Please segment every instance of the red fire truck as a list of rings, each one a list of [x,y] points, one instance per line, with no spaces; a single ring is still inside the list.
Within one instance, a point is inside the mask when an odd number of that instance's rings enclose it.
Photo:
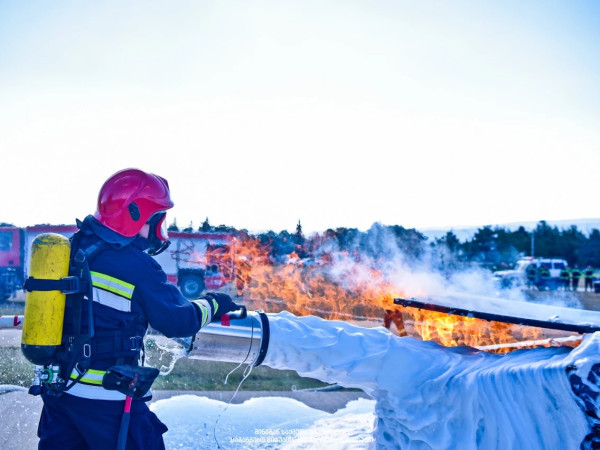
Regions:
[[[235,283],[234,250],[234,236],[226,233],[169,232],[169,237],[171,244],[165,251],[155,257],[167,274],[169,281],[178,286],[184,296],[191,299],[196,298],[205,290],[214,291],[233,291]]]
[[[234,235],[223,233],[169,232],[171,246],[155,258],[166,272],[169,280],[176,285],[187,298],[196,298],[205,290],[229,292],[234,289],[234,249],[232,245]],[[33,238],[42,233],[56,233],[69,237],[78,229],[73,225],[37,225],[23,228],[11,226],[0,226],[0,301],[5,301],[12,297],[15,298],[27,276],[28,256]]]

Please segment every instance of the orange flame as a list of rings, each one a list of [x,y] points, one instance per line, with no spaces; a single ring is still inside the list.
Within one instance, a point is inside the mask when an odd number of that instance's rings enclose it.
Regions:
[[[477,347],[490,347],[489,351],[502,352],[518,348],[523,341],[532,342],[530,346],[555,345],[563,338],[572,335],[563,333],[559,335],[552,331],[450,315],[429,311],[394,306],[393,298],[405,295],[405,289],[389,281],[381,271],[362,261],[359,255],[342,252],[321,253],[318,258],[304,259],[300,258],[301,249],[287,256],[285,261],[274,261],[271,244],[262,242],[250,235],[235,238],[229,253],[206,255],[209,260],[220,259],[221,264],[231,268],[237,292],[252,309],[262,309],[268,312],[289,311],[297,315],[315,315],[328,319],[360,321],[363,326],[384,326],[401,336],[409,335],[420,339],[434,341],[445,346],[467,345]],[[577,345],[577,339],[567,340],[567,345]],[[412,292],[411,296],[425,294]]]
[[[407,308],[402,311],[403,321],[408,334],[420,336],[424,340],[431,340],[446,346],[456,346],[465,345],[480,348],[492,352],[501,353],[523,348],[543,347],[566,345],[574,347],[580,343],[580,336],[575,333],[524,326],[506,323],[446,314],[437,312]]]

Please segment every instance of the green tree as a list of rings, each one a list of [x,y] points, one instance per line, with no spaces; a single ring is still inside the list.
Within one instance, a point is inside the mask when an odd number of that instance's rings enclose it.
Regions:
[[[510,234],[510,241],[511,245],[515,248],[518,253],[524,255],[530,253],[531,245],[531,235],[522,225],[515,231]]]
[[[352,252],[356,250],[360,240],[359,238],[360,234],[359,230],[355,228],[337,228],[332,234],[334,235],[340,249],[345,251]]]
[[[237,231],[235,227],[229,226],[222,224],[215,227],[210,227],[213,229],[210,231],[213,231],[221,233],[228,233],[235,234]]]
[[[295,236],[298,238],[303,240],[304,238],[302,227],[300,220],[299,220],[297,225],[296,227],[296,231]]]
[[[169,231],[178,232],[179,230],[178,225],[177,227],[176,219],[173,219],[173,222],[168,226],[167,230]]]
[[[577,262],[580,267],[586,267],[588,264],[596,268],[600,268],[600,231],[597,229],[593,229],[589,235],[589,237],[580,243],[576,252],[577,258]]]
[[[447,247],[450,252],[454,254],[458,254],[461,244],[456,234],[452,231],[448,231],[443,237],[436,239],[436,245],[443,245]]]
[[[297,225],[296,227],[296,231],[292,238],[292,240],[294,243],[296,247],[296,252],[300,255],[304,255],[300,257],[302,257],[305,255],[304,248],[306,240],[302,230],[302,226],[300,220],[299,220]]]
[[[467,259],[491,266],[496,258],[496,232],[489,226],[485,226],[485,227],[478,229],[472,239],[464,243],[463,248]]]
[[[587,239],[583,233],[579,231],[575,225],[572,225],[569,229],[563,230],[556,244],[556,254],[568,261],[569,265],[579,264],[583,268],[586,262],[579,260],[578,253],[582,247],[585,247]]]
[[[546,221],[540,221],[537,225],[535,231],[534,229],[535,256],[540,256],[551,257],[560,256],[558,245],[558,241],[560,237],[560,233],[556,227],[550,227]]]
[[[208,217],[206,217],[199,229],[199,231],[204,232],[211,232],[212,230],[212,228],[209,222],[209,221]]]
[[[395,236],[398,247],[404,254],[414,259],[420,258],[424,253],[425,245],[427,238],[415,229],[407,229],[397,225],[389,227],[389,228]]]

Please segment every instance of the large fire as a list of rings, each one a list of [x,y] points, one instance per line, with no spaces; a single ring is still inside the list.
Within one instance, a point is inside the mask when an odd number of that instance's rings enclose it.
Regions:
[[[574,347],[580,343],[580,336],[575,333],[566,332],[485,320],[411,308],[407,308],[401,312],[404,326],[408,335],[418,336],[424,340],[431,340],[446,346],[456,346],[465,345],[479,348],[491,352],[506,352],[518,349],[542,346],[548,347],[566,345]]]
[[[278,261],[271,256],[272,250],[269,242],[262,242],[250,235],[235,238],[229,252],[222,252],[207,255],[207,259],[217,261],[231,273],[238,296],[252,309],[262,309],[268,312],[289,311],[297,315],[314,315],[328,319],[358,321],[365,326],[384,326],[400,336],[410,336],[433,341],[445,346],[467,345],[494,352],[505,352],[524,347],[565,345],[576,346],[579,342],[578,336],[535,328],[488,321],[411,308],[401,308],[393,304],[393,298],[407,294],[406,289],[388,280],[383,272],[375,267],[377,262],[362,259],[359,255],[346,252],[318,252],[318,257],[300,258],[301,249],[288,255],[284,261]],[[410,295],[423,295],[425,292],[411,292]]]

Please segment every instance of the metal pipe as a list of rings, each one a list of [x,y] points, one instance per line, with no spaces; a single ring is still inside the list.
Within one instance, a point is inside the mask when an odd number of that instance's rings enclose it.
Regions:
[[[0,315],[0,329],[22,329],[23,321],[24,316],[20,315]]]
[[[247,312],[244,306],[240,315],[230,314],[219,323],[214,322],[202,328],[195,336],[188,348],[188,358],[194,359],[249,364],[256,367],[262,363],[268,350],[270,334],[268,317],[262,310]]]

